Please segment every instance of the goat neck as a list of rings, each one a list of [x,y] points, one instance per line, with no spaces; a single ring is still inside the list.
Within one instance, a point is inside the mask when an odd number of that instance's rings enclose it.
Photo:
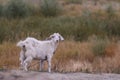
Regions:
[[[59,43],[59,41],[56,41],[52,39],[50,40],[53,46],[54,46],[54,50],[56,50]]]

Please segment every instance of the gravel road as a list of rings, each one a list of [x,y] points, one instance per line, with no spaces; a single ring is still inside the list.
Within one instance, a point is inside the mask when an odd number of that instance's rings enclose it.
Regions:
[[[120,80],[120,74],[114,74],[108,73],[110,74],[105,73],[97,74],[81,73],[54,73],[56,72],[50,73],[46,72],[42,72],[28,71],[28,72],[17,70],[10,70],[8,71],[0,71],[0,80]]]

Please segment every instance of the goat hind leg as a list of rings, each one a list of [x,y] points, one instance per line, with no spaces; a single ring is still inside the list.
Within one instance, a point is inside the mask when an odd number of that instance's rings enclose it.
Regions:
[[[27,71],[28,71],[28,64],[32,61],[32,57],[29,57],[25,59],[24,64],[24,70]]]

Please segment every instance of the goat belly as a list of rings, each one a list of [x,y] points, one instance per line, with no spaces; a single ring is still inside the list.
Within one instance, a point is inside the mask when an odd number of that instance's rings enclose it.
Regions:
[[[47,60],[47,56],[45,55],[36,55],[38,56],[34,57],[34,59],[43,60]]]

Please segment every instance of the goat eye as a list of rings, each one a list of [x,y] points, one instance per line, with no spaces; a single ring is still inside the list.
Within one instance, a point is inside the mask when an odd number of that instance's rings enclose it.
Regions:
[[[61,40],[61,37],[59,35],[59,40]]]
[[[54,36],[50,37],[52,38],[56,37]]]

